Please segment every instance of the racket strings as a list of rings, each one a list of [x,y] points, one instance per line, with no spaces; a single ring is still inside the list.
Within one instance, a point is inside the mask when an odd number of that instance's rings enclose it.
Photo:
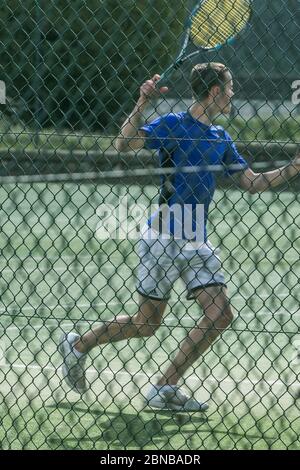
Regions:
[[[241,31],[246,25],[250,16],[250,6],[248,1],[244,0],[207,0],[202,5],[196,12],[192,19],[191,30],[190,35],[191,39],[196,46],[207,48],[211,48],[223,43]]]

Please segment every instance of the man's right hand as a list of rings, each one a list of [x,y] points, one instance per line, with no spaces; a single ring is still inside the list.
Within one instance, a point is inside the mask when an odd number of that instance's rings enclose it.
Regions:
[[[140,99],[145,100],[149,100],[153,97],[157,97],[160,93],[164,93],[168,92],[168,87],[164,86],[158,89],[156,88],[156,84],[160,79],[160,75],[156,74],[151,79],[144,82],[140,88]]]
[[[142,122],[145,118],[143,113],[148,104],[148,103],[153,96],[159,96],[159,93],[165,93],[168,91],[168,87],[164,87],[156,88],[156,84],[160,79],[160,75],[155,74],[151,80],[147,80],[140,88],[140,96],[134,109],[122,126],[120,133],[115,142],[116,148],[119,152],[126,152],[132,150],[138,150],[144,147],[145,132],[140,129]]]

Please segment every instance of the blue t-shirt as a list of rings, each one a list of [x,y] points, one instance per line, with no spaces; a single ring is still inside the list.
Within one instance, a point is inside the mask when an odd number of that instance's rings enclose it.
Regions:
[[[145,125],[141,128],[145,133],[145,148],[150,149],[158,149],[161,167],[172,168],[207,165],[222,165],[224,169],[224,175],[228,176],[237,171],[246,170],[248,166],[247,162],[239,154],[236,147],[228,133],[220,126],[208,126],[193,118],[188,111],[175,114],[170,114],[160,117],[149,124]],[[161,177],[159,205],[174,206],[188,207],[191,215],[192,231],[185,229],[184,225],[186,220],[183,215],[181,220],[182,230],[182,238],[192,240],[196,238],[186,234],[195,233],[198,214],[197,205],[203,208],[203,240],[207,241],[206,227],[209,205],[212,200],[215,189],[215,173],[206,169],[201,169],[200,171],[191,173],[180,172],[180,170],[174,174]],[[170,232],[178,238],[178,230],[174,228],[174,214],[171,213]],[[153,214],[148,223],[151,227],[157,221],[158,213]],[[238,169],[229,169],[225,167],[237,163]]]

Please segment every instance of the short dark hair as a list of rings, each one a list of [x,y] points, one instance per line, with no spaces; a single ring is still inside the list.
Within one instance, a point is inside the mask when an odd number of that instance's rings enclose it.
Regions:
[[[194,97],[200,101],[208,97],[211,89],[214,85],[219,85],[223,90],[228,79],[227,75],[231,71],[224,64],[212,62],[207,63],[203,63],[195,65],[192,70],[191,75],[191,86]]]

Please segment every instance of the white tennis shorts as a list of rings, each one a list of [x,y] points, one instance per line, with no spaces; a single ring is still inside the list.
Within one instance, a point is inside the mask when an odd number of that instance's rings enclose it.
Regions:
[[[138,246],[138,253],[140,258],[140,262],[138,270],[138,278],[137,289],[140,294],[147,297],[160,300],[167,300],[174,283],[179,277],[183,280],[186,286],[188,299],[193,299],[195,290],[208,286],[217,285],[222,285],[226,286],[219,253],[209,242],[202,244],[195,244],[186,240],[180,240],[172,238],[168,239],[164,239],[158,234],[156,238],[149,236],[148,230],[139,241]]]

